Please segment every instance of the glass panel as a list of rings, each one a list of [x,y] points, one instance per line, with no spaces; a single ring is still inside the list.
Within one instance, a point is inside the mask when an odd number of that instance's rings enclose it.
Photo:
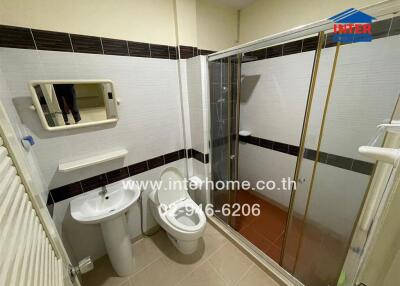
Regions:
[[[236,139],[237,135],[236,112],[237,88],[237,75],[238,63],[240,60],[240,56],[235,56],[209,63],[210,79],[210,93],[211,115],[211,160],[212,178],[214,182],[227,182],[235,179],[236,173]],[[220,218],[227,222],[231,218],[223,216],[221,210],[224,204],[232,202],[233,198],[233,194],[226,188],[221,190],[213,190],[211,196],[214,207],[215,214]]]
[[[297,39],[287,43],[280,44],[245,54],[241,68],[240,119],[240,130],[249,131],[252,136],[241,136],[239,147],[239,181],[249,181],[252,191],[240,191],[237,195],[237,202],[244,206],[258,204],[260,208],[260,215],[241,216],[237,218],[233,227],[260,250],[278,263],[280,263],[291,194],[291,190],[282,184],[282,179],[294,181],[294,177],[309,88],[313,70],[313,66],[318,40],[318,35],[311,35],[304,39]],[[277,186],[270,190],[257,188],[257,182],[273,181]]]
[[[285,250],[284,266],[306,285],[314,286],[333,285],[337,284],[353,232],[374,168],[374,161],[362,156],[358,152],[358,147],[367,144],[376,133],[376,125],[390,121],[398,96],[400,85],[398,81],[400,74],[400,56],[398,52],[400,45],[400,36],[377,39],[370,43],[355,43],[341,46],[338,55],[336,69],[332,70],[335,51],[335,47],[325,48],[322,53],[316,91],[311,113],[306,142],[307,150],[302,161],[300,178],[304,178],[304,183],[299,185],[297,189],[293,217]],[[330,97],[326,105],[329,84],[333,70],[334,75]],[[318,139],[320,139],[320,152],[317,158],[315,152],[318,148]],[[324,106],[326,110],[324,119]]]

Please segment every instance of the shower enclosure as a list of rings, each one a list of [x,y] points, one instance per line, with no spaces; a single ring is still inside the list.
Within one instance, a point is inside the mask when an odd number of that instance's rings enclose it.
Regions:
[[[209,57],[210,91],[211,176],[214,181],[248,181],[252,190],[226,189],[211,191],[211,201],[214,207],[215,216],[247,242],[270,263],[285,270],[305,285],[348,285],[342,270],[362,207],[374,175],[375,161],[358,154],[358,147],[367,144],[375,133],[377,124],[391,122],[400,90],[400,34],[400,18],[387,13],[372,24],[372,42],[338,44],[333,41],[334,36],[329,25],[313,29],[309,27],[254,43],[244,48],[234,49]],[[261,214],[242,216],[224,215],[223,208],[227,204],[259,204]],[[270,180],[276,182],[276,188],[269,190],[256,188],[257,182]],[[281,183],[283,178],[296,182],[285,187]],[[385,143],[382,139],[374,144],[381,145]]]

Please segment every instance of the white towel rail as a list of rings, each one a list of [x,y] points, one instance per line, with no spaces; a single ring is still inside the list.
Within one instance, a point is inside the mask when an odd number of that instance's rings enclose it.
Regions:
[[[1,137],[0,139],[0,285],[17,286],[54,286],[63,285],[63,278],[62,263],[61,259],[57,257],[25,189],[18,174],[17,169],[15,168]]]

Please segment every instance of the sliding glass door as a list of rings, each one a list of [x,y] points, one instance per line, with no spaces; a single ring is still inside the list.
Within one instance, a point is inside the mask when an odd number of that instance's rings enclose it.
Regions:
[[[214,182],[226,183],[237,179],[238,137],[238,123],[239,117],[238,94],[240,86],[240,76],[240,56],[234,56],[209,63],[210,79],[210,100],[211,122],[210,126],[211,150],[211,166],[212,178]],[[223,215],[222,209],[224,205],[231,203],[235,200],[235,195],[234,191],[227,188],[222,188],[213,190],[211,197],[215,215],[226,222],[230,221],[231,217]]]
[[[211,196],[216,216],[232,228],[267,260],[278,264],[306,285],[346,285],[346,274],[342,271],[346,256],[351,252],[357,253],[358,248],[351,249],[350,245],[366,196],[370,192],[375,168],[375,161],[360,154],[358,148],[369,143],[376,132],[376,126],[391,121],[400,90],[400,53],[399,17],[372,23],[373,42],[338,44],[333,41],[334,36],[332,32],[321,33],[264,48],[243,54],[210,62],[211,126],[211,155],[212,177],[213,181],[249,181],[250,190],[212,190]],[[259,205],[260,212],[237,216],[227,215],[221,211],[225,204]],[[259,181],[273,181],[276,186],[271,189],[258,189]],[[295,185],[282,186],[283,179],[295,181]],[[384,141],[380,139],[374,143],[379,147]]]

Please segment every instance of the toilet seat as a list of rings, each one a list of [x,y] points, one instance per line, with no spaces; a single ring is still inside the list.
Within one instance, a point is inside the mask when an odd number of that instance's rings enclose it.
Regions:
[[[179,251],[184,254],[190,254],[194,252],[198,249],[199,240],[203,234],[207,223],[206,216],[203,211],[190,197],[187,191],[186,182],[178,169],[173,167],[168,167],[161,173],[160,178],[161,184],[160,188],[155,188],[148,194],[151,202],[151,210],[155,219],[158,223],[166,232],[170,240]],[[170,185],[168,182],[181,182],[185,184]]]
[[[186,199],[178,203],[175,206],[165,213],[165,217],[168,223],[179,230],[186,232],[196,232],[203,228],[206,222],[205,216],[202,210],[198,206],[195,202],[190,199]]]

